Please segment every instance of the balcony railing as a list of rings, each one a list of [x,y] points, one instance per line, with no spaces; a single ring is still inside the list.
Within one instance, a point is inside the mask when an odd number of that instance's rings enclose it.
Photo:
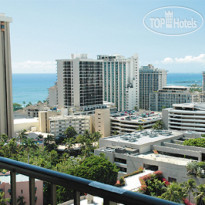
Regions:
[[[60,185],[69,188],[74,191],[74,205],[80,205],[80,193],[86,193],[103,198],[104,202],[104,205],[108,205],[113,202],[130,205],[176,205],[176,203],[145,195],[138,193],[129,191],[109,185],[101,183],[70,175],[47,169],[25,163],[13,160],[6,158],[0,157],[0,168],[10,170],[11,180],[10,182],[11,186],[11,204],[16,205],[16,173],[25,175],[29,177],[29,193],[30,205],[35,205],[35,179],[39,179],[43,181],[49,182],[51,185],[51,205],[57,205],[56,190],[56,185]]]

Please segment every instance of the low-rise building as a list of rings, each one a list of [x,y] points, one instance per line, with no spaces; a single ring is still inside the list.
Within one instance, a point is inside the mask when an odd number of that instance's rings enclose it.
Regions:
[[[111,118],[111,133],[130,133],[135,131],[139,129],[140,125],[143,129],[150,129],[156,122],[161,120],[161,113],[152,112],[146,111],[148,112],[143,112],[141,113],[133,111],[129,111],[131,112],[120,112],[112,115]]]
[[[99,148],[95,150],[95,154],[98,155],[101,153],[104,153],[111,163],[115,163],[119,170],[119,175],[123,175],[131,173],[135,171],[140,167],[144,167],[146,169],[155,171],[158,170],[162,171],[164,176],[170,181],[175,181],[182,182],[188,179],[187,173],[186,166],[190,161],[196,160],[200,161],[204,160],[205,154],[205,148],[200,148],[200,152],[197,147],[184,146],[182,144],[184,140],[193,136],[188,134],[177,131],[159,130],[160,131],[147,130],[143,130],[145,131],[140,131],[122,135],[112,136],[105,138],[101,138],[99,142]]]
[[[205,103],[185,103],[183,104],[173,104],[173,107],[171,108],[164,109],[162,112],[162,118],[166,128],[173,130],[192,131],[194,131],[205,134]]]
[[[15,135],[21,131],[25,129],[25,130],[30,131],[30,130],[37,131],[39,130],[39,122],[38,118],[22,118],[20,119],[14,119],[14,135]]]
[[[92,133],[90,116],[80,115],[71,115],[67,116],[49,117],[49,132],[55,136],[59,136],[63,135],[66,129],[71,126],[74,128],[78,135],[79,134],[83,134],[86,130],[91,131]]]
[[[200,101],[200,95],[194,92],[190,92],[188,87],[182,86],[166,86],[161,89],[152,93],[150,93],[150,102],[149,100],[150,105],[149,106],[150,110],[155,111],[160,111],[165,108],[171,108],[173,103],[174,104],[187,103],[196,102]]]

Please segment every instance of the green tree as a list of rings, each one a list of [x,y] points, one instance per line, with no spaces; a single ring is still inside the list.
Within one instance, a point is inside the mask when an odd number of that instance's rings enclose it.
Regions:
[[[139,125],[137,129],[137,130],[141,131],[144,130],[143,126],[141,125]]]
[[[186,193],[189,197],[189,202],[190,200],[191,193],[194,193],[194,189],[196,188],[196,183],[194,179],[188,179],[188,181],[183,184],[184,187],[186,191]]]
[[[16,111],[22,109],[22,105],[17,103],[13,103],[13,110]]]
[[[71,169],[70,172],[73,175],[84,178],[97,181],[104,183],[113,185],[116,183],[118,172],[118,170],[115,164],[113,164],[107,159],[106,159],[104,155],[96,156],[97,155],[93,155],[89,157],[88,157],[84,160],[79,165],[74,167],[74,169]]]
[[[77,134],[77,133],[73,127],[71,126],[67,128],[64,133],[66,137],[66,138],[71,139],[69,138],[74,138]]]
[[[27,107],[33,104],[30,102],[25,106]]]
[[[0,192],[0,204],[3,205],[7,205],[10,200],[10,199],[4,197],[5,195],[5,193],[4,192]]]
[[[24,200],[24,196],[19,196],[17,199],[17,205],[26,205],[26,202]]]
[[[183,199],[187,196],[186,194],[186,190],[184,189],[183,188],[181,184],[173,182],[174,183],[172,183],[167,187],[166,192],[161,195],[160,198],[170,201],[172,201],[178,203],[183,203]]]
[[[196,191],[194,192],[196,203],[198,205],[205,205],[205,184],[200,184],[200,185],[196,187]]]
[[[76,142],[81,144],[81,151],[83,155],[84,156],[86,157],[91,155],[92,153],[93,155],[94,149],[98,146],[98,142],[101,136],[101,134],[97,132],[91,134],[88,130],[86,130],[83,135],[78,135],[76,139]]]
[[[22,145],[27,152],[28,160],[28,165],[29,163],[30,155],[30,151],[33,150],[37,150],[38,148],[38,147],[33,139],[29,138],[23,140]]]
[[[152,127],[154,130],[162,130],[163,128],[163,124],[162,120],[160,120],[156,122]]]
[[[138,107],[136,105],[134,108],[135,111],[138,111]]]
[[[25,108],[26,103],[24,100],[22,103]]]
[[[56,150],[57,146],[56,144],[55,137],[52,135],[47,135],[47,136],[44,140],[44,142],[45,150],[49,152],[53,150]]]
[[[8,142],[8,136],[5,134],[1,134],[0,137],[0,144],[3,145]]]
[[[25,129],[23,129],[23,131],[22,129],[18,135],[18,138],[20,142],[20,144],[21,144],[23,140],[27,139],[28,135],[26,132],[28,131]]]
[[[193,162],[189,162],[186,167],[187,171],[187,175],[192,175],[196,176],[197,175],[198,163],[197,161],[191,161]]]

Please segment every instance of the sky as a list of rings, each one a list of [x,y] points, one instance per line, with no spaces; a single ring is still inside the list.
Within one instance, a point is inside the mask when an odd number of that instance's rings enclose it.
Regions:
[[[151,11],[160,7],[173,6],[179,6],[193,9],[205,17],[205,0],[162,0],[62,0],[0,0],[0,13],[4,13],[8,16],[12,17],[13,21],[10,26],[11,34],[11,45],[12,65],[13,73],[56,73],[56,59],[63,59],[70,58],[71,53],[87,53],[89,58],[95,58],[100,54],[120,54],[126,57],[129,57],[136,53],[139,57],[139,66],[152,64],[156,67],[166,69],[170,73],[200,73],[205,70],[205,24],[199,30],[190,34],[181,36],[167,36],[152,32],[144,27],[143,18]]]

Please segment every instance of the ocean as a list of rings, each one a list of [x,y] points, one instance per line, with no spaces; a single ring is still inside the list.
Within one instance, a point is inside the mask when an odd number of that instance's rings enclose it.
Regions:
[[[53,86],[57,79],[57,74],[14,74],[12,75],[13,83],[13,102],[16,103],[23,104],[23,100],[27,103],[31,102],[32,104],[36,103],[40,100],[41,101],[45,100],[48,96],[48,88],[52,86]],[[167,85],[176,85],[189,86],[193,84],[197,84],[201,86],[202,84],[202,74],[200,73],[168,73],[167,78]]]

